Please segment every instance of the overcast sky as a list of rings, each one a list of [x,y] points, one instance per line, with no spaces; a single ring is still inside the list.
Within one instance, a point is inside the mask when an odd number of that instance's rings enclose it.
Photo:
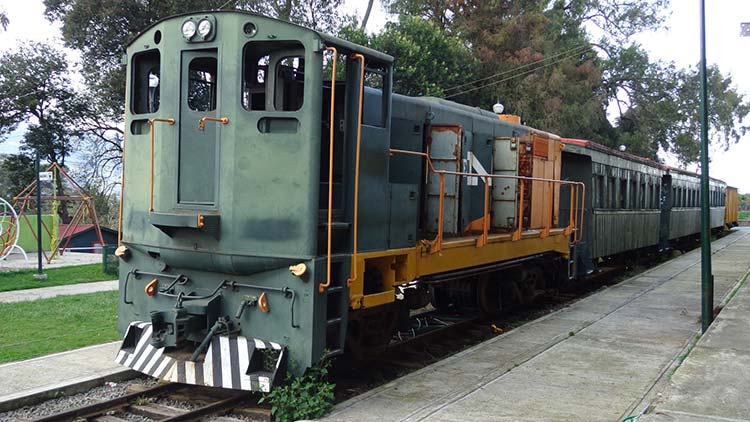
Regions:
[[[740,38],[740,22],[750,22],[750,0],[707,0],[707,59],[709,63],[717,63],[724,74],[732,74],[734,82],[739,91],[750,97],[750,38]],[[650,53],[652,58],[676,62],[680,67],[697,64],[699,59],[699,0],[672,0],[671,14],[667,22],[668,29],[640,35],[636,38]],[[51,40],[61,44],[59,26],[51,24],[44,18],[42,0],[0,0],[0,9],[5,10],[10,20],[7,32],[0,32],[0,51],[10,49],[27,40]],[[750,192],[750,172],[748,164],[750,157],[750,133],[725,152],[723,148],[713,147],[710,153],[711,158],[710,175],[740,188],[740,192]],[[380,29],[388,18],[376,1],[368,26],[369,31]],[[14,134],[0,145],[0,153],[17,151],[20,134]],[[363,16],[364,2],[345,0],[345,11]],[[697,169],[693,165],[690,170]]]

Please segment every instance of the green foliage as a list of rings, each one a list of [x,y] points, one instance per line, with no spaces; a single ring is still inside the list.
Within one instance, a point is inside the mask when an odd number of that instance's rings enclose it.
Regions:
[[[683,163],[693,163],[699,161],[700,133],[700,99],[698,94],[700,87],[700,74],[698,68],[676,69],[672,65],[651,64],[645,66],[640,79],[644,86],[640,89],[635,89],[627,94],[627,110],[620,114],[618,125],[619,142],[627,146],[629,151],[656,159],[656,152],[660,150],[673,154]],[[750,127],[742,122],[750,113],[750,104],[733,86],[731,77],[725,77],[715,65],[707,68],[709,112],[709,131],[711,142],[726,149],[741,138]]]
[[[74,150],[71,141],[81,135],[74,123],[80,115],[83,105],[72,88],[68,68],[68,60],[63,52],[48,44],[38,43],[29,43],[0,56],[0,91],[3,95],[0,99],[0,137],[14,131],[22,123],[26,124],[21,150],[27,152],[38,150],[45,159],[58,162],[64,166],[65,158]]]
[[[750,193],[746,193],[744,194],[738,194],[739,211],[750,211]]]
[[[62,296],[32,301],[0,304],[0,312],[5,320],[0,335],[0,363],[9,362],[116,340],[120,338],[116,328],[118,292],[113,291],[88,294]]]
[[[8,154],[0,157],[0,197],[13,204],[13,198],[17,195],[34,180],[35,176],[34,165],[34,161],[31,157],[21,154]]]
[[[117,277],[104,273],[101,264],[88,264],[82,265],[45,269],[44,271],[48,278],[44,281],[40,281],[33,278],[37,270],[24,270],[0,272],[0,292],[27,289],[31,289],[55,286],[75,284],[111,280]]]
[[[288,374],[285,385],[274,388],[271,392],[264,395],[260,402],[270,402],[274,421],[281,422],[293,421],[303,419],[316,419],[325,415],[331,409],[334,396],[334,389],[335,385],[327,381],[328,371],[331,362],[327,360],[321,362],[316,366],[308,369],[303,377],[294,377]]]
[[[473,75],[477,62],[472,56],[471,51],[460,38],[443,34],[435,23],[414,16],[402,15],[397,22],[389,22],[380,33],[369,38],[354,22],[344,26],[340,32],[338,37],[387,53],[395,58],[393,81],[394,92],[406,95],[419,96],[444,96],[446,88],[464,83]]]

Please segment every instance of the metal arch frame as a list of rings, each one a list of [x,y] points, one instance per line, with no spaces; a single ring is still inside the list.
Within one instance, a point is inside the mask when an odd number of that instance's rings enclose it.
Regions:
[[[91,196],[56,162],[54,162],[45,169],[47,172],[56,170],[64,179],[69,181],[75,191],[75,195],[40,195],[41,201],[50,200],[58,200],[81,201],[73,215],[71,221],[64,233],[62,233],[50,254],[43,250],[42,251],[47,263],[51,263],[60,250],[61,244],[63,250],[68,246],[75,229],[81,222],[87,212],[93,223],[97,237],[101,245],[105,245],[95,208]],[[18,206],[20,202],[18,217],[20,221],[21,216],[30,229],[33,236],[37,241],[41,234],[36,231],[24,211],[29,207],[31,201],[36,201],[37,182],[34,181],[24,188],[14,199],[14,204]],[[52,234],[50,229],[42,220],[41,225],[50,237]],[[62,240],[68,237],[64,244]]]
[[[0,198],[0,205],[3,205],[10,210],[12,224],[15,232],[14,239],[11,246],[9,246],[3,241],[3,247],[0,251],[0,261],[5,260],[12,252],[14,248],[20,250],[24,257],[25,262],[29,260],[25,251],[22,247],[18,246],[18,242],[20,233],[20,224],[18,216],[13,206],[9,202],[2,198]],[[2,226],[0,226],[0,237],[5,236],[6,232],[2,230]]]

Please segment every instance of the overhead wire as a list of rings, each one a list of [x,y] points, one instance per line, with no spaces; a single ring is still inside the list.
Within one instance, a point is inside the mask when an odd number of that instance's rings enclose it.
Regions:
[[[444,96],[443,98],[447,99],[471,92],[514,79],[523,76],[533,73],[536,71],[556,64],[573,57],[580,52],[575,52],[552,62],[546,63],[543,65],[532,68],[503,79],[491,82],[486,84],[462,91],[448,95]]]
[[[467,82],[445,89],[445,91],[449,91],[477,83],[507,74],[512,73],[530,66],[541,63],[545,61],[550,60],[563,55],[571,54],[575,51],[576,53],[590,48],[590,45],[586,44],[579,44],[579,45],[564,51],[544,58],[539,60],[521,65],[512,69],[507,70],[485,77],[472,81]]]

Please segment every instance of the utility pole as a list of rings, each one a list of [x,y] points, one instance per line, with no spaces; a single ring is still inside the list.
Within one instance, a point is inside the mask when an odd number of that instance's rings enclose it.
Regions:
[[[37,273],[33,276],[38,280],[47,280],[47,275],[43,273],[42,260],[42,224],[41,201],[40,167],[40,158],[38,148],[36,154],[35,166],[36,168],[36,188],[37,222]]]
[[[705,18],[705,0],[700,0],[700,82],[701,126],[701,245],[701,318],[702,333],[705,333],[713,320],[713,305],[714,287],[711,263],[710,212],[709,189],[708,129],[707,88],[706,47]]]

